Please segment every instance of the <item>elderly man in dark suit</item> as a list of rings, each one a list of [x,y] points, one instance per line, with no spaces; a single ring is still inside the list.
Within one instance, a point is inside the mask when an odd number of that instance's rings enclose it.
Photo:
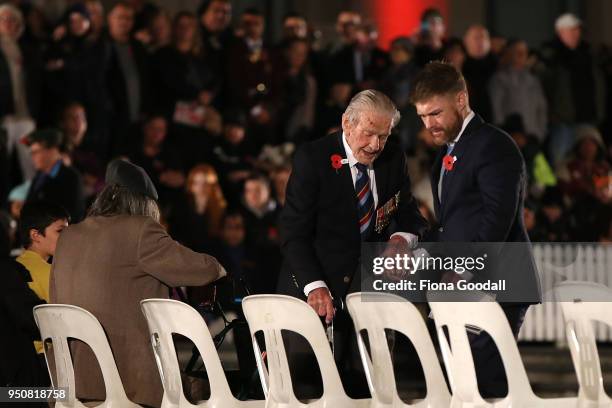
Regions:
[[[486,270],[484,274],[502,273],[509,282],[506,293],[496,299],[503,300],[502,306],[514,335],[517,336],[529,304],[539,301],[539,282],[522,216],[526,181],[525,163],[517,146],[509,135],[482,120],[470,107],[468,94],[464,78],[452,65],[440,62],[433,62],[426,65],[415,79],[411,98],[427,130],[431,132],[434,142],[441,147],[433,166],[431,179],[436,217],[439,224],[434,231],[434,240],[443,243],[453,242],[480,243],[496,243],[494,253],[498,268]],[[490,336],[484,333],[470,335],[470,342],[473,352],[480,390],[483,397],[503,397],[507,392],[506,379],[502,361]],[[443,276],[444,280],[457,280],[460,275],[450,272]],[[472,251],[476,249],[473,243],[465,250]],[[512,265],[512,274],[507,274],[508,265]],[[476,280],[484,277],[474,276]]]
[[[425,232],[427,223],[420,213],[411,192],[404,153],[394,146],[385,147],[391,131],[399,119],[399,113],[388,97],[378,91],[366,90],[357,94],[351,101],[342,118],[342,131],[303,145],[295,155],[292,173],[287,186],[286,203],[280,218],[281,239],[284,261],[277,291],[306,300],[327,323],[334,321],[334,349],[343,382],[350,396],[361,397],[368,393],[362,373],[358,375],[360,364],[355,351],[356,344],[352,322],[341,304],[348,293],[360,289],[358,269],[361,255],[362,243],[391,241],[406,247],[413,245]],[[292,352],[290,357],[305,367],[305,363]],[[300,370],[296,374],[307,374],[313,370]]]

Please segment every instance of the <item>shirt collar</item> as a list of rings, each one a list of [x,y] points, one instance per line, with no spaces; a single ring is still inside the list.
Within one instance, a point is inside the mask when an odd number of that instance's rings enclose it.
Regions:
[[[463,121],[461,129],[458,135],[457,136],[453,141],[454,142],[449,143],[449,146],[454,146],[459,140],[466,128],[469,123],[475,116],[475,115],[474,111],[469,111],[471,112],[467,115]]]
[[[342,140],[348,162],[348,163],[351,168],[355,166],[358,162],[353,153],[346,139],[345,133],[343,131],[342,136]]]
[[[48,174],[51,178],[55,178],[58,174],[62,163],[62,160],[61,159],[57,161],[51,169],[49,173]]]

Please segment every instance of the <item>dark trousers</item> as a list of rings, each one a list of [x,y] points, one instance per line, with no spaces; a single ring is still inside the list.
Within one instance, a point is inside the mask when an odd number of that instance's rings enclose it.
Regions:
[[[480,393],[483,398],[502,398],[506,396],[508,391],[508,387],[506,375],[503,362],[494,341],[489,334],[484,331],[477,335],[473,333],[468,333],[469,339],[474,361],[478,385]],[[516,306],[503,306],[503,310],[516,340],[529,306],[521,305]]]

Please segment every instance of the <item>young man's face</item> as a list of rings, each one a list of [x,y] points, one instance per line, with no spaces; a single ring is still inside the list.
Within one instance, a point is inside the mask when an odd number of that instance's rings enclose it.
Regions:
[[[46,227],[43,234],[39,231],[31,230],[30,235],[31,233],[32,246],[36,251],[45,257],[54,256],[58,239],[61,233],[68,225],[68,221],[65,219],[61,219],[55,221]]]
[[[30,152],[34,167],[38,171],[49,172],[58,160],[60,156],[59,149],[56,147],[46,147],[40,143],[36,142],[31,144]]]
[[[461,112],[465,107],[467,102],[466,93],[463,91],[455,95],[450,94],[446,95],[436,95],[425,100],[415,103],[417,113],[422,120],[426,129],[430,131],[436,145],[441,146],[454,140],[461,129],[463,122],[463,118]]]

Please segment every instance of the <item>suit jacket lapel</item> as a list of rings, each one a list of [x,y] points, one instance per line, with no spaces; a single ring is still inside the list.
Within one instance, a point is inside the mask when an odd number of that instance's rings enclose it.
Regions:
[[[357,232],[359,228],[358,223],[358,214],[357,210],[358,206],[357,197],[352,179],[351,170],[348,163],[343,165],[336,171],[338,177],[334,177],[339,195],[343,203],[345,203],[348,212],[355,220],[354,224]],[[342,133],[339,133],[336,138],[336,141],[333,145],[330,155],[339,154],[343,159],[347,159],[346,154],[342,140]]]
[[[376,208],[377,209],[384,205],[388,199],[389,187],[387,183],[390,181],[389,172],[389,167],[384,161],[380,160],[376,160],[374,163],[375,178],[376,184],[376,189],[378,200]]]
[[[438,195],[438,185],[441,171],[442,161],[446,148],[442,147],[438,152],[434,161],[431,174],[431,183],[432,193],[434,200],[434,209],[436,217],[439,221],[441,208],[440,198]]]
[[[452,181],[456,174],[458,168],[460,168],[463,164],[462,159],[470,144],[472,139],[476,132],[484,123],[484,122],[480,116],[476,114],[468,124],[451,153],[451,155],[457,158],[451,171],[447,171],[444,176],[442,182],[442,197],[438,198],[440,217],[437,219],[442,219],[449,192],[453,185]],[[439,156],[439,161],[437,164],[437,175],[435,187],[435,194],[437,197],[437,188],[441,170],[442,160],[446,149],[442,148]]]

